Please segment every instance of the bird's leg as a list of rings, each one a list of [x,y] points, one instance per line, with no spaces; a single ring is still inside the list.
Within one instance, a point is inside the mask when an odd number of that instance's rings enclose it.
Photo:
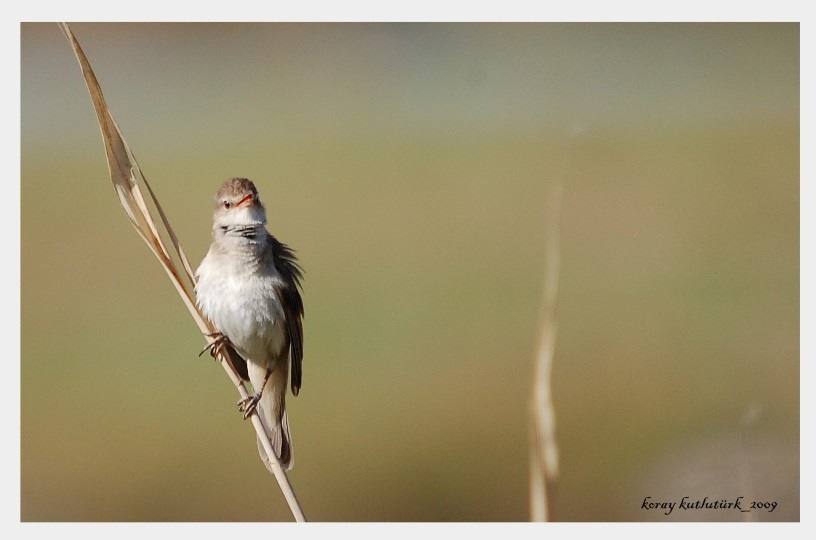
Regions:
[[[251,395],[238,401],[237,405],[240,411],[244,413],[243,417],[246,419],[254,412],[261,398],[267,382],[272,373],[273,370],[267,369],[261,388]]]
[[[222,352],[223,348],[229,344],[229,340],[223,333],[219,332],[215,332],[213,333],[207,334],[207,336],[215,339],[210,343],[199,353],[199,357],[206,352],[210,351],[209,352],[212,357],[215,358],[219,352]]]

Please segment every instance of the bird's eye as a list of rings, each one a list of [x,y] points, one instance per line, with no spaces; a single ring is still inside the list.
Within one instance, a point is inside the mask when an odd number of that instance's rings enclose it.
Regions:
[[[225,209],[229,209],[232,207],[232,203],[228,201],[223,201],[223,203],[222,203]]]

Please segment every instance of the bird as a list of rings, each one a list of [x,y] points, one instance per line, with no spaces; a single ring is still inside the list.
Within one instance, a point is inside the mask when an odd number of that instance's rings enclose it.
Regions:
[[[254,411],[260,416],[271,444],[282,466],[287,470],[293,467],[292,442],[286,408],[287,381],[291,380],[291,390],[294,397],[299,394],[302,378],[304,308],[301,293],[302,270],[293,249],[278,240],[267,231],[266,209],[253,182],[245,178],[234,177],[226,180],[216,192],[213,216],[212,242],[195,275],[196,302],[201,311],[217,329],[211,351],[212,355],[221,346],[230,345],[246,363],[242,376],[251,382],[254,393],[237,403],[247,419]],[[258,450],[262,460],[271,473],[273,460],[267,455],[259,438]]]

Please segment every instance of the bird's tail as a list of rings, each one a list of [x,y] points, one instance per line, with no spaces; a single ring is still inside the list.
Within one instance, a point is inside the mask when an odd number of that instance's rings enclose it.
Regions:
[[[258,405],[258,413],[266,429],[272,447],[279,458],[282,466],[286,470],[292,469],[293,463],[291,437],[288,420],[285,408],[285,400],[287,388],[288,366],[286,362],[279,362],[268,380]],[[259,438],[258,443],[259,455],[268,469],[272,472],[272,463]]]

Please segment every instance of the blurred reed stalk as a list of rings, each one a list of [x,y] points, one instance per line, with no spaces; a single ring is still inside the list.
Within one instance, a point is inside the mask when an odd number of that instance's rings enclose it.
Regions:
[[[553,183],[547,201],[547,213],[544,223],[546,230],[544,276],[541,298],[541,319],[538,332],[538,345],[534,367],[532,396],[530,400],[530,521],[552,521],[553,493],[558,476],[558,445],[555,435],[555,408],[552,395],[552,369],[557,329],[555,310],[558,303],[558,277],[561,271],[561,247],[560,243],[561,213],[561,203],[575,140],[586,131],[586,127],[576,124],[567,129],[567,140],[561,172]]]
[[[555,427],[556,421],[551,378],[557,330],[556,313],[560,268],[560,221],[564,187],[576,139],[587,130],[585,126],[574,124],[567,129],[567,143],[563,153],[562,169],[551,187],[547,202],[545,252],[545,263],[542,293],[541,316],[530,406],[530,521],[552,521],[553,493],[559,470],[559,455]]]
[[[558,451],[555,432],[555,414],[551,388],[551,376],[556,337],[557,326],[555,314],[556,310],[560,263],[559,240],[560,209],[563,189],[561,180],[554,182],[548,201],[545,271],[543,284],[541,321],[539,330],[537,356],[535,362],[531,404],[530,449],[530,521],[548,521],[552,519],[552,492],[558,473]]]
[[[194,290],[195,278],[193,270],[154,193],[142,173],[104,99],[101,88],[87,59],[70,28],[66,23],[58,23],[70,43],[81,68],[98,120],[102,135],[111,179],[121,204],[136,230],[158,259],[209,345],[215,342],[213,335],[217,330],[199,311],[190,291]],[[270,444],[270,439],[260,418],[254,411],[250,419],[267,455],[271,457],[274,475],[296,521],[305,521],[305,517],[286,474]],[[235,367],[240,360],[233,357],[236,353],[229,347],[217,347],[215,351],[217,358],[239,392],[241,399],[246,399],[249,395]],[[140,183],[146,187],[152,202],[161,219],[161,224],[156,224],[140,188]],[[177,256],[183,266],[182,272],[168,250],[160,232],[170,239]]]

